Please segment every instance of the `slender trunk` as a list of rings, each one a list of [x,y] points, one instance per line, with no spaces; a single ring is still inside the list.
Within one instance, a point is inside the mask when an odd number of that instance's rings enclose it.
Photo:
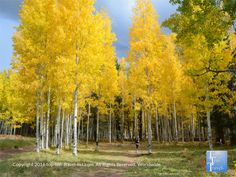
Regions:
[[[55,126],[57,136],[55,137],[57,137],[56,142],[56,154],[60,154],[60,124],[61,110],[61,105],[59,102],[58,111],[57,117],[56,128]]]
[[[74,92],[74,137],[73,148],[73,152],[74,156],[77,156],[77,122],[78,106],[78,85],[76,85],[76,88]]]
[[[16,127],[14,125],[14,129],[13,134],[16,135]]]
[[[181,127],[182,131],[182,142],[184,142],[184,127],[183,120],[181,121],[181,125],[182,129]]]
[[[44,121],[43,110],[43,106],[41,106],[41,110],[40,121],[40,138],[41,142],[40,140],[40,145],[41,149],[44,149]]]
[[[137,130],[137,119],[136,106],[136,96],[134,96],[134,135],[136,140],[137,138],[137,133],[138,135]]]
[[[176,105],[175,100],[173,106],[174,112],[173,113],[175,124],[175,139],[177,143],[178,141],[178,134],[177,121],[176,109]]]
[[[69,131],[68,135],[68,139],[69,149],[72,147],[70,146],[72,143],[72,133],[73,135],[72,128],[72,122],[73,116],[70,115],[69,118],[69,129],[68,133]]]
[[[195,135],[195,127],[194,120],[194,116],[192,114],[192,140],[194,143]]]
[[[202,141],[201,134],[201,124],[200,117],[198,117],[198,131],[199,141]]]
[[[99,110],[97,110],[97,116],[96,129],[96,149],[94,150],[98,151],[99,149]]]
[[[66,136],[65,145],[68,146],[69,142],[69,125],[70,115],[69,115],[66,120]]]
[[[86,144],[88,147],[89,133],[89,128],[90,114],[90,102],[88,105],[88,109],[87,122],[87,132],[86,137],[87,135],[86,140]]]
[[[63,145],[63,141],[64,131],[64,125],[65,115],[65,111],[63,110],[62,118],[61,125],[61,131],[60,144],[60,149]]]
[[[111,103],[110,105],[109,118],[109,143],[111,143],[112,136],[111,127],[111,115],[112,117],[111,112]]]
[[[48,108],[47,112],[46,125],[46,143],[45,144],[47,150],[49,147],[49,128],[50,114],[50,101],[51,97],[50,99],[51,95],[51,89],[49,86],[48,94],[48,98],[47,102]]]
[[[208,138],[209,148],[212,150],[213,149],[212,138],[211,124],[210,115],[210,111],[207,111],[207,118],[208,132]]]
[[[81,116],[81,141],[83,141],[84,135],[84,133],[82,132],[84,132],[83,128],[84,124],[83,126],[84,122],[83,121],[83,116]]]
[[[142,139],[146,140],[144,139],[146,139],[146,134],[145,121],[145,112],[143,107],[142,110]]]
[[[81,120],[81,112],[82,112],[80,108],[79,111],[79,117],[77,129],[79,130],[77,130],[78,134],[77,132],[78,138],[77,142],[78,141],[77,143],[79,144],[80,143],[80,139],[79,141],[81,130],[80,132]]]
[[[211,122],[210,115],[210,113],[211,115],[210,110],[211,109],[207,108],[207,114],[206,112],[207,119],[208,133],[208,138],[209,148],[212,150],[213,149],[212,138]],[[206,89],[206,101],[209,101],[209,91],[208,84],[207,82]]]
[[[125,116],[124,103],[124,99],[123,97],[122,110],[122,121],[121,132],[122,144],[124,140],[124,124]]]
[[[39,152],[40,151],[39,136],[39,124],[40,110],[39,95],[40,94],[37,94],[37,98],[36,109],[36,152]]]
[[[148,153],[151,154],[152,152],[152,125],[151,118],[152,118],[151,115],[152,117],[150,110],[148,113]]]
[[[159,126],[158,123],[159,121],[158,118],[159,120],[157,108],[156,109],[156,130],[157,142],[160,143],[159,132]]]

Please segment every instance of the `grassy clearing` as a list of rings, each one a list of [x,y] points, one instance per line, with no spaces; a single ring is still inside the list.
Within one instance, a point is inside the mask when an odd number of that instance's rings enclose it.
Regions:
[[[11,136],[13,137],[8,137],[7,139],[4,137],[0,137],[0,150],[4,150],[15,149],[21,148],[27,146],[33,145],[35,141],[34,138],[25,138],[17,136]]]
[[[78,157],[74,157],[69,149],[61,151],[61,155],[55,155],[55,150],[53,149],[39,153],[31,152],[20,153],[13,156],[0,162],[0,176],[38,176],[42,177],[71,176],[136,176],[144,177],[153,176],[187,176],[191,177],[198,176],[233,176],[235,172],[234,162],[236,159],[236,148],[224,147],[216,147],[216,149],[227,149],[229,154],[229,172],[225,174],[211,174],[205,172],[205,153],[207,149],[207,144],[192,143],[190,144],[187,143],[175,145],[172,144],[160,145],[154,143],[153,148],[153,154],[149,155],[146,154],[146,143],[141,143],[141,148],[138,155],[136,153],[134,149],[135,148],[134,144],[129,143],[119,144],[114,144],[100,143],[100,152],[95,152],[94,149],[95,145],[91,144],[87,147],[84,145],[79,145]]]

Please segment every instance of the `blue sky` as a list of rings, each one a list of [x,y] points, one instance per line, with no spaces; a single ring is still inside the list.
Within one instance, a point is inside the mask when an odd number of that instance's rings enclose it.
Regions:
[[[135,3],[135,0],[97,0],[95,5],[97,9],[103,9],[107,11],[112,20],[112,24],[113,30],[116,34],[118,39],[115,44],[118,58],[125,57],[127,52],[129,48],[128,41],[129,28],[131,24],[132,9]],[[12,56],[13,51],[12,46],[12,36],[15,30],[15,27],[19,25],[19,20],[18,13],[22,0],[0,0],[0,71],[10,68],[10,63]],[[160,23],[170,16],[171,14],[175,12],[176,7],[170,4],[168,0],[153,0],[154,6],[157,11],[159,15],[159,19],[158,19]],[[168,30],[164,29],[162,30],[168,33]]]

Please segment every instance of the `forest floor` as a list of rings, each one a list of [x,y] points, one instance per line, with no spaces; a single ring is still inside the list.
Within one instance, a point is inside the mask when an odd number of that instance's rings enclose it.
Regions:
[[[205,156],[207,148],[207,143],[196,143],[160,144],[153,142],[153,153],[150,155],[147,154],[147,144],[143,142],[137,155],[135,149],[135,144],[130,142],[120,143],[100,143],[99,152],[94,151],[95,145],[94,143],[89,144],[88,147],[83,143],[78,145],[78,156],[74,157],[70,149],[62,150],[60,155],[55,155],[55,149],[47,150],[38,153],[34,152],[34,139],[26,138],[0,138],[0,177],[19,176],[25,177],[29,176],[34,177],[59,177],[68,176],[80,177],[93,176],[100,177],[110,176],[115,177],[126,176],[130,177],[135,176],[145,177],[160,176],[166,177],[171,176],[195,177],[210,176],[236,176],[236,147],[220,146],[222,147],[215,147],[216,150],[228,150],[228,160],[229,168],[228,173],[205,173]]]

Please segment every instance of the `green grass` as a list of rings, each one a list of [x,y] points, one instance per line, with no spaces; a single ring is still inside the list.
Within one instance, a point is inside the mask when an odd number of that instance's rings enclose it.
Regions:
[[[205,172],[205,154],[207,149],[208,149],[206,144],[192,143],[186,143],[159,145],[154,143],[153,148],[153,154],[150,155],[146,154],[146,149],[147,145],[145,143],[141,143],[141,149],[137,156],[135,152],[135,145],[130,143],[126,143],[122,145],[116,144],[101,143],[99,152],[94,152],[95,144],[91,144],[87,147],[84,145],[79,145],[78,153],[78,157],[74,157],[71,150],[63,150],[60,155],[55,155],[55,149],[41,152],[38,154],[35,152],[30,152],[20,153],[13,156],[0,162],[0,176],[38,176],[42,177],[73,176],[132,176],[148,177],[157,176],[162,176],[166,177],[171,176],[195,177],[208,176],[232,176],[235,172],[234,161],[236,161],[236,148],[226,147],[217,147],[214,149],[227,149],[229,154],[229,172],[216,174]],[[50,167],[51,164],[66,163],[71,165],[76,164],[89,164],[90,166],[85,167],[75,166],[67,167],[63,166],[55,167],[57,166]],[[129,164],[130,167],[98,166],[100,163],[110,163],[107,165],[118,164]],[[16,167],[16,164],[20,165],[27,164],[30,166]],[[155,167],[149,166],[137,166],[148,164],[156,165]],[[48,166],[40,167],[34,165],[40,165],[40,163]]]
[[[14,149],[21,148],[25,146],[33,145],[35,140],[31,138],[27,138],[17,139],[11,138],[13,139],[0,139],[0,150]]]

